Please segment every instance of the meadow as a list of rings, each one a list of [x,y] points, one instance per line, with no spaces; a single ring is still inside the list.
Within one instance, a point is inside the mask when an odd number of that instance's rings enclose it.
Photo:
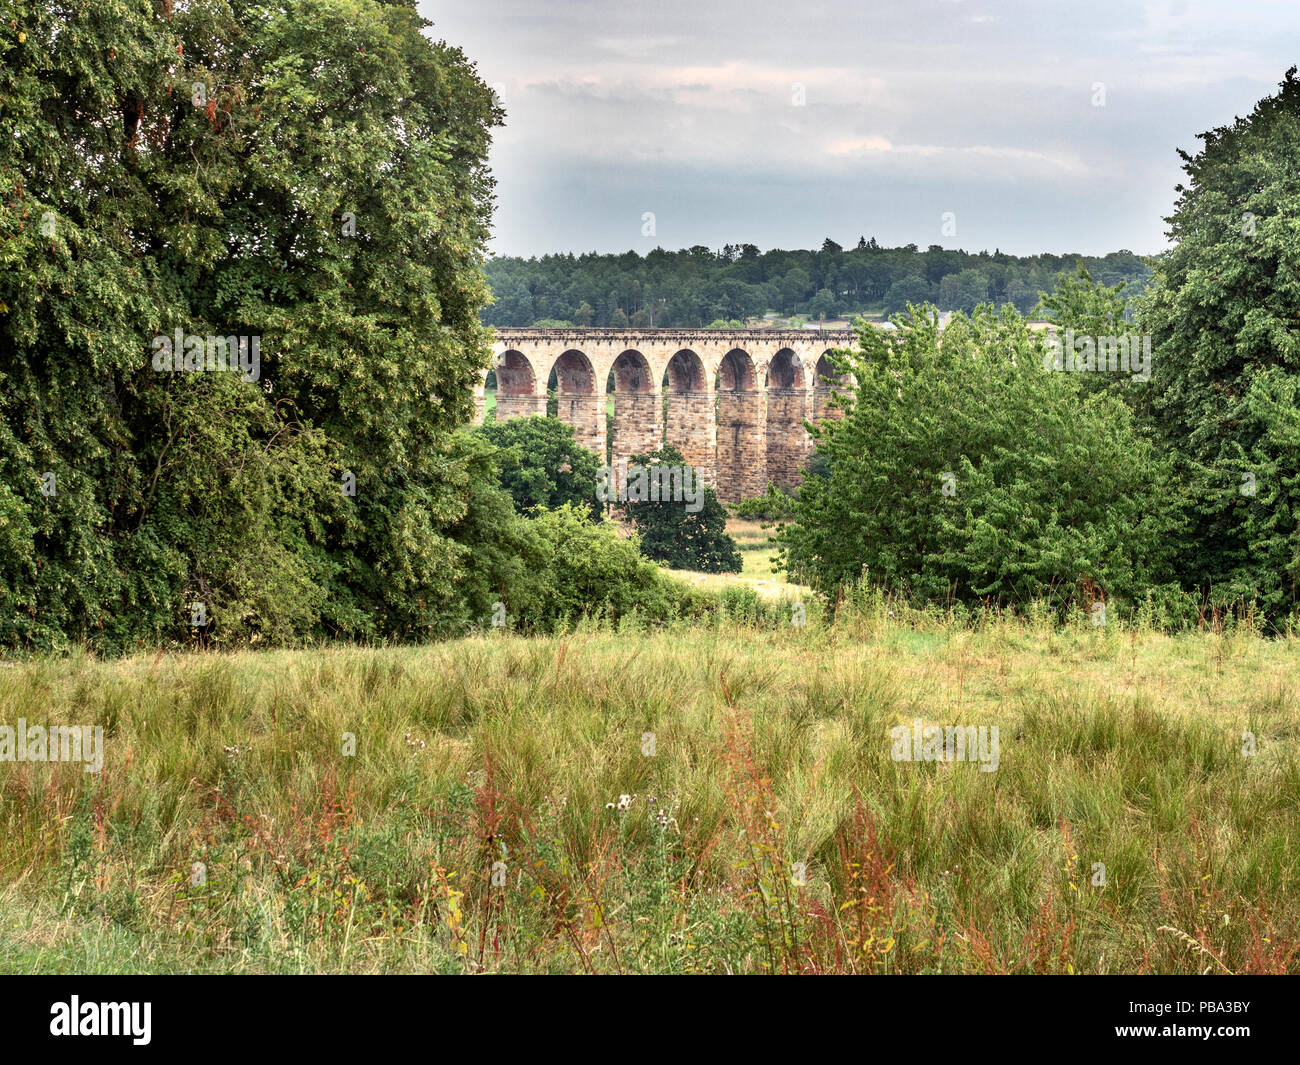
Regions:
[[[733,516],[727,519],[726,532],[733,538],[741,554],[744,569],[739,573],[710,574],[677,569],[668,570],[675,578],[709,593],[720,593],[727,589],[750,588],[764,601],[789,603],[810,596],[809,590],[803,586],[789,582],[785,573],[773,569],[773,549],[770,539],[770,528],[762,522]]]
[[[1246,627],[1178,636],[1035,616],[958,619],[865,597],[829,622],[816,607],[798,627],[779,610],[692,627],[588,626],[548,639],[488,633],[420,647],[299,649],[256,653],[37,658],[0,670],[0,720],[104,725],[107,751],[101,774],[70,765],[0,763],[0,970],[11,972],[1189,973],[1299,972],[1300,879],[1297,640],[1261,638]],[[893,761],[889,729],[916,722],[1000,727],[997,772],[963,762]]]

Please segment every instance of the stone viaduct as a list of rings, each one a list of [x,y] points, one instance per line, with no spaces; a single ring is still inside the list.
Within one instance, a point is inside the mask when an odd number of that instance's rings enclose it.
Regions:
[[[573,427],[577,441],[603,457],[606,453],[606,399],[612,377],[614,412],[609,452],[614,466],[634,454],[652,451],[666,443],[677,448],[722,499],[732,501],[763,494],[769,481],[788,486],[799,484],[812,445],[803,423],[825,417],[836,375],[825,353],[857,346],[853,330],[795,331],[508,329],[495,329],[496,418],[546,414],[548,383],[554,374],[559,419]],[[475,390],[476,422],[484,420],[486,370]]]

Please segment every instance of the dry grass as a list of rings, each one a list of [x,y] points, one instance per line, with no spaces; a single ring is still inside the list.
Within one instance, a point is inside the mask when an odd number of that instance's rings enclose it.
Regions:
[[[726,532],[736,540],[742,556],[743,568],[739,574],[706,574],[684,570],[667,570],[674,576],[696,587],[715,593],[731,588],[751,587],[766,601],[774,603],[808,600],[812,593],[807,587],[789,582],[784,572],[773,572],[774,547],[769,541],[771,531],[758,521],[732,517],[727,520]]]
[[[0,962],[5,971],[312,971],[935,972],[1295,971],[1300,894],[1297,644],[1240,634],[1178,637],[994,619],[973,629],[914,616],[892,618],[883,606],[825,625],[815,610],[808,624],[615,633],[597,628],[549,639],[482,638],[417,648],[34,661],[0,673],[0,719],[105,725],[106,767],[98,777],[69,766],[0,763]],[[889,728],[914,721],[1000,726],[1000,767],[892,761]],[[1258,754],[1242,755],[1242,732],[1255,734]],[[1105,862],[1106,885],[1093,886],[1094,862]],[[341,754],[346,732],[356,734],[356,756]]]

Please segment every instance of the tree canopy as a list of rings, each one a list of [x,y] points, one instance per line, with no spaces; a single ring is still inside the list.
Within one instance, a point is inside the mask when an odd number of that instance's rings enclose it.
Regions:
[[[1170,513],[1167,464],[1121,400],[1107,393],[1084,394],[1075,375],[1045,369],[1043,344],[1014,309],[983,306],[970,318],[956,316],[941,334],[932,308],[913,308],[892,334],[862,327],[858,349],[840,357],[857,384],[842,400],[846,414],[814,429],[825,473],[809,473],[800,491],[792,522],[779,533],[790,575],[828,593],[861,579],[915,601],[1023,604],[1048,599],[1061,606],[1119,598],[1131,605],[1174,578],[1168,560],[1176,518]]]
[[[1013,304],[1023,313],[1032,313],[1041,291],[1053,288],[1058,276],[1083,264],[1101,283],[1141,288],[1150,274],[1149,262],[1126,250],[1099,257],[1073,255],[1011,256],[998,251],[973,253],[936,247],[881,248],[874,239],[844,248],[827,237],[819,250],[770,250],[762,253],[755,245],[727,245],[717,253],[705,247],[616,254],[559,254],[527,259],[504,257],[490,259],[485,267],[495,301],[482,312],[485,324],[519,328],[550,320],[586,327],[702,327],[714,321],[742,320],[766,314],[838,317],[856,313],[902,313],[909,303],[932,302],[941,309],[971,312],[978,303]]]
[[[451,430],[469,416],[472,386],[489,353],[479,313],[488,295],[481,269],[493,188],[484,164],[491,128],[501,117],[491,93],[459,50],[426,39],[414,4],[350,0],[293,0],[273,8],[239,2],[160,4],[113,0],[72,9],[19,0],[9,8],[19,32],[0,36],[0,173],[0,642],[37,646],[90,637],[112,648],[201,630],[274,639],[312,631],[380,635],[421,631],[461,612],[452,582],[467,553],[448,533],[465,512],[469,460],[454,449]],[[149,356],[156,337],[258,338],[259,373],[158,372]],[[207,622],[191,627],[197,601]]]
[[[1138,303],[1139,323],[1153,336],[1154,358],[1149,414],[1170,447],[1192,529],[1181,553],[1180,568],[1192,585],[1217,604],[1254,596],[1272,613],[1295,607],[1300,574],[1300,280],[1300,84],[1293,66],[1274,95],[1260,101],[1249,116],[1200,135],[1205,144],[1197,155],[1180,152],[1187,178],[1168,223],[1176,246],[1160,262],[1149,292]]]
[[[486,423],[477,430],[497,449],[501,485],[511,496],[520,514],[537,507],[554,508],[569,504],[588,509],[595,518],[600,511],[596,490],[600,465],[599,456],[576,443],[573,428],[554,417],[523,417]]]

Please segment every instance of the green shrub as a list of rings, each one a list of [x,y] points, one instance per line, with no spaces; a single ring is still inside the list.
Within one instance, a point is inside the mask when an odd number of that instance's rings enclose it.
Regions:
[[[611,522],[593,520],[584,508],[566,505],[553,510],[539,510],[533,518],[519,518],[529,554],[510,580],[503,581],[496,587],[511,624],[526,631],[547,632],[570,626],[584,618],[602,618],[614,624],[631,617],[652,622],[664,622],[705,612],[706,599],[667,574],[641,554],[636,538],[625,538]]]
[[[766,521],[785,520],[793,516],[797,496],[769,481],[766,493],[762,496],[745,499],[733,504],[729,504],[729,508],[736,517]]]
[[[500,485],[509,492],[518,510],[523,513],[537,506],[551,508],[569,504],[584,506],[596,517],[600,512],[596,491],[600,460],[596,454],[580,446],[575,439],[572,427],[555,418],[523,417],[485,424],[474,430],[502,452],[497,456]]]
[[[765,618],[768,612],[766,605],[755,589],[747,585],[727,585],[719,594],[722,616],[734,621],[754,624]]]
[[[639,531],[641,549],[646,556],[673,568],[712,573],[739,572],[743,569],[743,560],[734,540],[725,531],[727,515],[714,490],[704,485],[679,451],[668,445],[651,454],[634,456],[628,470],[629,486],[642,470],[650,471],[658,467],[674,467],[681,471],[683,482],[688,478],[699,494],[700,509],[692,513],[686,502],[660,498],[625,503],[623,512]]]
[[[793,523],[779,534],[787,568],[825,593],[864,577],[886,590],[914,601],[1023,604],[1042,597],[1059,605],[1117,598],[1130,605],[1172,581],[1171,546],[1176,536],[1167,462],[1135,426],[1125,402],[1108,393],[1083,394],[1075,375],[1045,369],[1044,346],[1010,305],[999,313],[982,306],[970,320],[957,314],[940,336],[936,315],[916,308],[889,334],[860,329],[861,350],[846,357],[857,382],[844,417],[817,428],[817,452],[825,461],[825,474],[809,473],[800,490]]]

